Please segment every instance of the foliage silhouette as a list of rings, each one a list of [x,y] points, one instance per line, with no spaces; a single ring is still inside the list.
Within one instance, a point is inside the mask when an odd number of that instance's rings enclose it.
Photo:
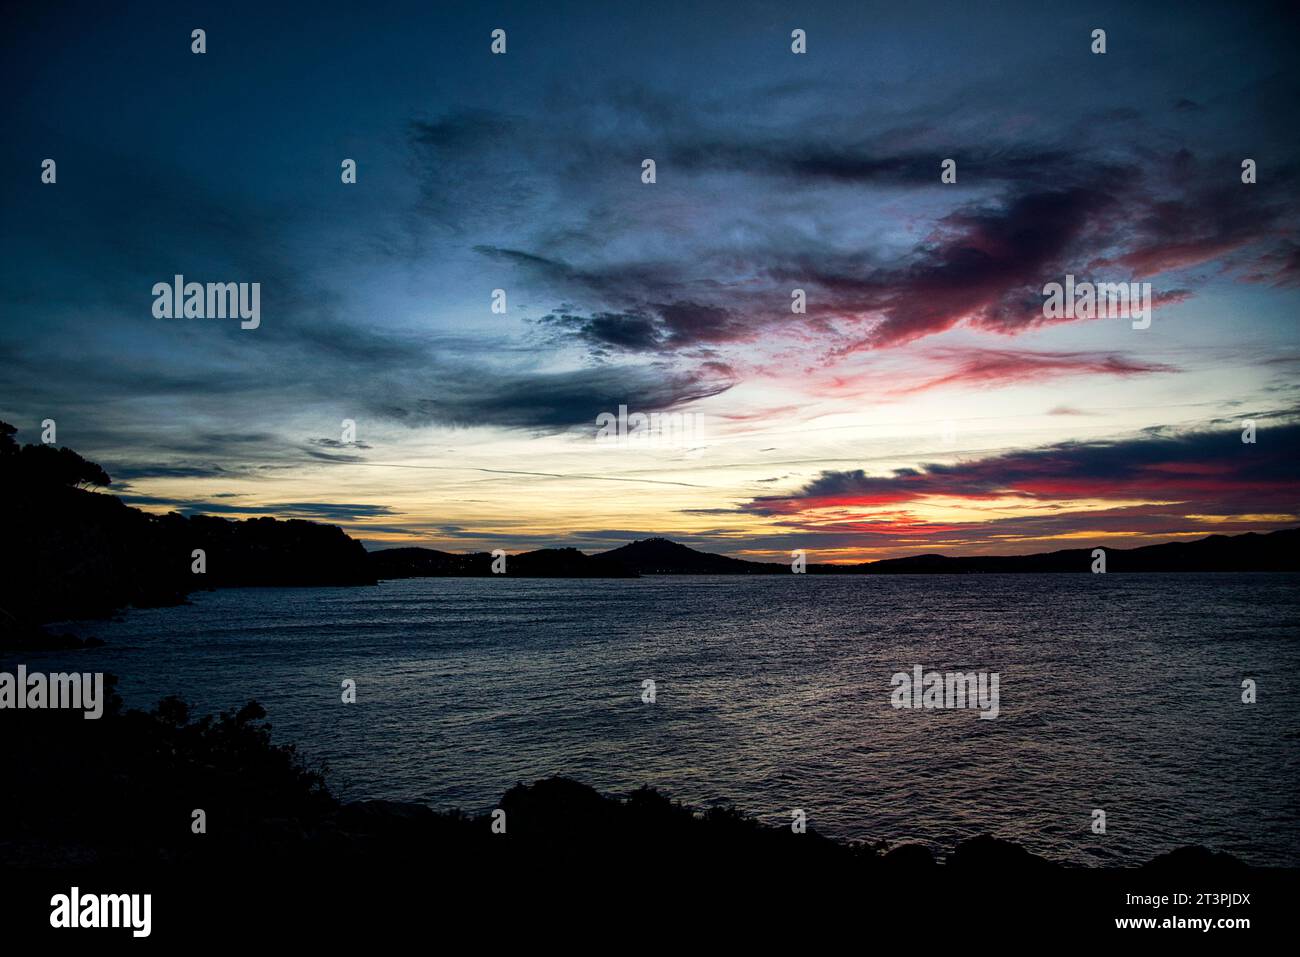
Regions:
[[[118,497],[89,490],[110,486],[110,475],[70,449],[16,444],[14,426],[0,422],[0,501],[4,502],[3,539],[0,545],[0,647],[49,647],[59,643],[42,637],[37,625],[53,621],[107,616],[124,607],[178,604],[193,590],[227,586],[290,586],[374,584],[363,546],[336,527],[298,520],[284,521],[263,517],[238,522],[212,516],[155,515],[127,506]],[[194,550],[205,552],[206,573],[193,572]]]

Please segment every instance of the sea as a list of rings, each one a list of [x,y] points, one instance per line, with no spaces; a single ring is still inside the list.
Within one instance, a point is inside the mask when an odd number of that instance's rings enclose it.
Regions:
[[[112,671],[127,706],[147,709],[176,693],[201,713],[233,709],[253,699],[265,706],[276,743],[293,743],[343,800],[390,799],[485,813],[514,784],[562,774],[614,795],[649,785],[693,807],[731,805],[773,825],[788,826],[801,811],[809,828],[838,839],[924,844],[943,856],[961,840],[989,832],[1059,862],[1134,866],[1181,845],[1200,844],[1256,865],[1300,866],[1300,576],[1292,574],[899,575],[895,576],[663,576],[626,580],[437,578],[390,581],[372,587],[230,589],[196,593],[188,606],[125,611],[118,619],[58,626],[106,641],[104,648],[25,657],[30,670]],[[984,719],[976,708],[898,708],[895,676],[927,671],[997,674],[998,716]],[[355,682],[355,703],[343,702],[348,681]]]

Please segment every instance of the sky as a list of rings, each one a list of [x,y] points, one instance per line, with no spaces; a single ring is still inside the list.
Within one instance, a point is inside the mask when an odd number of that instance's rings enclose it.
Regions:
[[[1286,5],[1079,3],[529,3],[318,4],[305,16],[265,5],[43,4],[13,16],[0,45],[8,108],[0,152],[0,416],[33,443],[53,418],[57,441],[104,465],[122,499],[150,511],[306,518],[338,524],[372,548],[417,544],[454,551],[572,546],[595,552],[653,534],[740,557],[779,560],[802,548],[812,561],[859,561],[921,553],[1008,554],[1087,546],[1121,547],[1296,525],[1300,266],[1295,15]],[[1077,281],[1151,284],[1151,320],[1048,317],[1044,286]],[[258,282],[261,321],[155,316],[154,284]],[[659,417],[656,435],[601,435],[621,408]],[[56,182],[41,182],[44,159],[56,160]],[[493,30],[505,30],[505,54],[491,52]],[[192,53],[192,30],[202,28],[207,52]],[[356,161],[356,183],[342,182],[343,160]],[[805,31],[806,53],[792,52],[792,30]]]

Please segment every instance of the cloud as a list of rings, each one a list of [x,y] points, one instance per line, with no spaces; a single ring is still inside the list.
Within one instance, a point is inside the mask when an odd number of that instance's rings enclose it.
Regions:
[[[395,509],[383,505],[348,503],[292,502],[264,505],[244,505],[169,497],[125,494],[117,496],[130,505],[149,507],[163,507],[187,515],[207,514],[216,515],[268,515],[284,519],[296,518],[330,523],[349,522],[395,514]]]
[[[638,353],[655,351],[664,344],[666,337],[662,324],[656,317],[623,313],[603,312],[588,316],[568,314],[549,314],[538,320],[540,324],[556,327],[581,338],[600,353],[609,349]]]
[[[692,190],[692,178],[725,176],[748,197],[727,228],[747,238],[718,246],[703,232],[711,217],[682,232],[674,255],[661,249],[643,256],[610,254],[630,247],[577,225],[566,232],[561,250],[477,245],[480,254],[511,266],[553,296],[584,307],[551,311],[540,323],[582,340],[600,355],[652,352],[667,358],[699,345],[740,347],[769,335],[804,336],[833,355],[900,346],[962,326],[1014,336],[1044,326],[1042,286],[1069,273],[1099,281],[1127,282],[1218,260],[1261,281],[1288,285],[1300,269],[1295,244],[1278,229],[1300,206],[1286,190],[1243,192],[1235,176],[1224,178],[1224,157],[1177,152],[1161,157],[1037,147],[1008,151],[970,144],[950,145],[979,192],[962,191],[908,249],[871,245],[852,250],[832,241],[846,197],[817,191],[821,180],[879,190],[882,184],[916,198],[918,210],[943,206],[946,194],[935,190],[932,153],[889,152],[881,143],[844,143],[837,147],[793,129],[758,144],[741,136],[729,142],[716,132],[695,143],[690,126],[676,131],[670,155]],[[819,237],[795,226],[783,231],[758,225],[754,218],[780,202],[778,187],[762,178],[791,178],[807,197],[811,215],[837,224]],[[797,325],[787,322],[790,289],[808,289],[809,317]],[[1194,287],[1155,291],[1155,305],[1166,307],[1194,295]],[[860,326],[849,338],[826,320]],[[1292,174],[1285,166],[1273,174],[1288,183]]]
[[[397,395],[373,396],[375,411],[394,421],[413,426],[432,424],[466,427],[490,425],[545,431],[562,431],[581,424],[593,427],[599,413],[616,411],[621,403],[641,412],[662,411],[725,392],[734,383],[727,377],[709,370],[677,372],[661,365],[609,365],[554,372],[475,372],[465,369],[448,369],[443,375],[428,377],[440,387],[421,393],[417,384],[407,383]]]
[[[1197,432],[1154,429],[1133,437],[1089,442],[1069,442],[950,464],[932,463],[873,476],[863,470],[827,471],[791,494],[756,497],[741,507],[744,511],[761,516],[803,516],[826,509],[856,520],[872,521],[873,515],[886,516],[901,506],[918,504],[940,497],[974,502],[1011,498],[1033,505],[1065,501],[1094,500],[1177,502],[1181,513],[1212,515],[1291,513],[1300,505],[1300,481],[1293,466],[1300,449],[1300,424],[1292,422],[1260,425],[1256,444],[1243,443],[1239,423]],[[1068,520],[1087,517],[1076,508]]]
[[[617,66],[599,56],[578,72],[562,58],[499,89],[501,59],[465,55],[443,85],[412,98],[384,63],[390,43],[356,47],[376,84],[344,84],[327,111],[286,127],[275,102],[303,46],[285,45],[274,69],[251,61],[248,81],[269,95],[210,112],[211,133],[244,160],[185,148],[183,101],[130,58],[109,64],[112,82],[78,83],[68,39],[48,32],[13,48],[23,76],[64,77],[38,106],[21,106],[1,152],[19,166],[36,150],[61,157],[58,189],[10,176],[0,189],[14,241],[3,260],[0,397],[23,423],[56,415],[64,438],[128,480],[233,477],[364,461],[369,450],[323,439],[343,415],[405,425],[555,432],[581,427],[621,404],[658,412],[734,391],[717,411],[728,422],[809,417],[827,366],[885,369],[893,396],[952,386],[986,387],[1086,375],[1133,379],[1176,371],[1173,359],[1129,356],[1056,330],[1056,348],[1020,349],[1009,338],[1043,330],[1041,285],[1067,273],[1102,281],[1159,276],[1158,303],[1169,308],[1219,281],[1262,285],[1224,298],[1227,309],[1266,306],[1240,318],[1252,340],[1299,283],[1297,156],[1288,117],[1297,84],[1275,25],[1189,16],[1233,70],[1205,72],[1174,92],[1131,72],[1106,88],[1078,86],[1056,52],[1016,41],[998,63],[970,53],[972,35],[1022,37],[1023,14],[977,15],[919,37],[905,9],[885,14],[904,29],[813,33],[859,58],[867,47],[889,55],[891,68],[829,72],[772,74],[770,30],[739,31],[728,63],[677,71],[648,45]],[[148,288],[174,274],[262,282],[264,322],[255,333],[227,324],[152,319]],[[365,117],[368,159],[356,189],[338,184],[335,153],[301,132],[335,116]],[[148,90],[151,108],[118,118],[107,137],[92,104],[119,88]],[[934,55],[930,40],[943,42],[962,83],[931,71],[898,76],[891,66]],[[1177,64],[1186,35],[1153,32],[1146,63]],[[590,51],[604,48],[600,17],[555,28]],[[511,313],[490,324],[473,321],[491,288],[509,286]],[[942,484],[928,466],[886,483],[879,494]],[[1260,183],[1240,184],[1241,151],[1260,160]],[[939,160],[958,160],[958,183],[939,183]],[[658,159],[659,183],[639,182],[643,157]],[[151,135],[162,152],[112,151]],[[790,313],[794,287],[808,292],[808,315]],[[1227,389],[1250,392],[1245,374],[1233,369]],[[697,25],[712,50],[715,30],[704,16]],[[284,155],[262,151],[270,129]]]
[[[1115,353],[1087,352],[1057,352],[1010,349],[991,349],[971,348],[959,349],[932,349],[926,356],[949,366],[949,371],[897,390],[901,393],[914,393],[951,385],[1003,385],[1016,382],[1040,380],[1049,376],[1056,378],[1073,375],[1118,376],[1123,377],[1147,374],[1177,372],[1176,368],[1166,364],[1134,359]]]

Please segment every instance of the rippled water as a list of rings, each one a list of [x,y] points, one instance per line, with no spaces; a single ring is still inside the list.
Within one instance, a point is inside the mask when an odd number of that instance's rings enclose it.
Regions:
[[[1182,843],[1202,843],[1257,864],[1300,864],[1300,693],[1300,575],[1001,575],[977,576],[647,578],[628,581],[550,581],[501,578],[408,580],[367,588],[225,590],[197,595],[192,606],[129,612],[122,621],[90,623],[77,630],[109,640],[105,649],[26,660],[33,667],[115,671],[128,705],[146,706],[175,691],[206,712],[257,699],[268,708],[277,741],[297,743],[308,758],[329,763],[332,788],[346,798],[381,797],[485,811],[514,782],[564,773],[612,793],[650,784],[695,805],[730,801],[775,823],[802,807],[813,827],[836,837],[921,841],[944,853],[962,838],[988,831],[1060,860],[1135,864]],[[975,711],[906,711],[890,707],[890,676],[915,666],[1000,673],[1001,715],[980,721]],[[340,681],[357,680],[358,704],[340,704]],[[1240,703],[1244,677],[1258,681],[1258,704]],[[1090,833],[1092,809],[1106,810],[1107,835]],[[657,682],[657,703],[641,703],[641,681]]]

